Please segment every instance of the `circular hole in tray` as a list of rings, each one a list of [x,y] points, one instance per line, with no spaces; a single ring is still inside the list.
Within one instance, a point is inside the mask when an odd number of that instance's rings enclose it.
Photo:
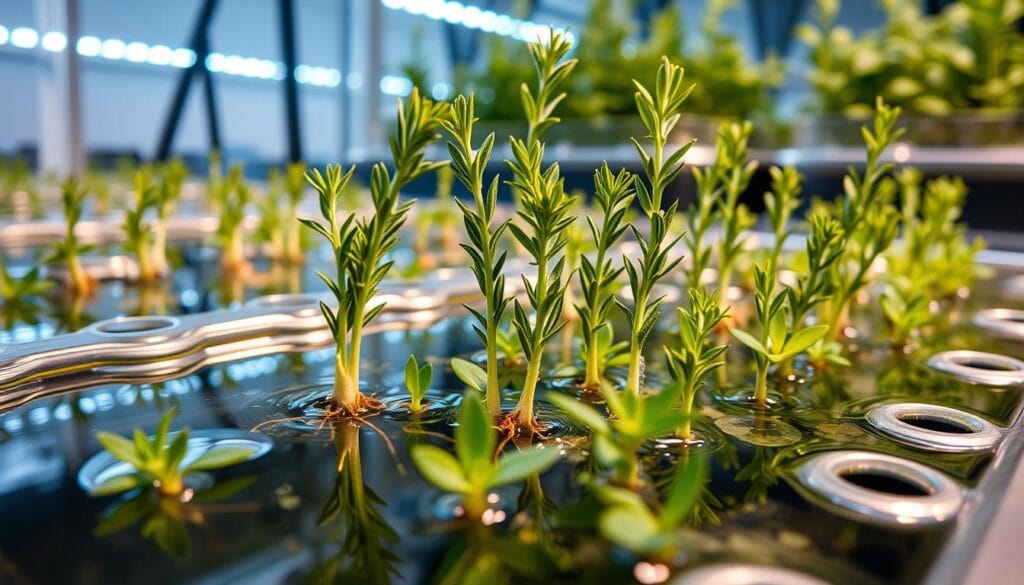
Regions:
[[[848,482],[862,488],[889,495],[898,496],[921,497],[932,494],[928,489],[906,478],[878,470],[864,469],[851,469],[839,472],[839,477]]]
[[[977,430],[959,422],[952,420],[935,416],[921,415],[914,415],[908,413],[897,417],[900,421],[915,427],[931,431],[954,434],[971,434],[977,432]]]
[[[156,316],[152,317],[133,317],[121,318],[102,322],[95,324],[95,331],[105,334],[116,335],[125,335],[141,333],[149,333],[171,329],[178,325],[178,321],[168,317],[163,317]]]

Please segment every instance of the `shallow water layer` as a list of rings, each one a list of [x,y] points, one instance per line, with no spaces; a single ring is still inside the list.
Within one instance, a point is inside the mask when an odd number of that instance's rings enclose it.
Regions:
[[[480,347],[467,319],[460,313],[418,330],[377,332],[364,342],[364,384],[385,402],[385,411],[358,428],[345,424],[322,424],[317,415],[334,369],[331,350],[264,356],[204,368],[180,378],[149,384],[104,384],[45,398],[0,414],[0,579],[13,583],[216,582],[259,580],[289,583],[342,581],[412,583],[442,580],[468,559],[500,564],[514,582],[629,582],[639,577],[638,558],[595,536],[593,506],[578,477],[591,469],[584,434],[542,401],[539,412],[553,421],[550,439],[565,454],[561,462],[537,480],[495,491],[483,527],[467,526],[459,499],[427,485],[409,463],[408,446],[421,441],[448,445],[462,385],[445,365],[451,356],[471,357]],[[931,454],[900,445],[867,423],[863,416],[874,404],[907,400],[964,408],[1004,427],[1014,421],[1020,401],[1016,391],[965,384],[932,372],[923,363],[937,349],[972,348],[1020,356],[1020,345],[989,338],[967,323],[975,308],[1022,305],[999,295],[1003,274],[966,300],[951,301],[943,314],[949,330],[935,332],[936,343],[908,355],[881,344],[875,314],[863,309],[854,367],[831,372],[811,372],[773,385],[773,407],[766,412],[751,408],[744,398],[752,389],[752,371],[745,352],[731,349],[724,387],[714,383],[695,429],[702,441],[692,444],[666,438],[643,447],[643,461],[653,484],[663,489],[679,459],[699,454],[711,465],[681,557],[671,560],[673,571],[723,561],[781,565],[838,582],[914,582],[922,579],[942,549],[953,524],[905,531],[848,519],[798,486],[794,470],[815,453],[849,448],[891,454],[941,470],[965,488],[975,486],[991,464],[991,453]],[[146,492],[103,498],[90,498],[76,481],[81,467],[101,449],[94,438],[97,429],[128,435],[134,426],[150,430],[171,405],[180,410],[174,428],[256,430],[272,440],[273,448],[261,458],[218,472],[186,502],[166,502]],[[37,303],[37,310],[8,315],[0,343],[32,340],[120,314],[185,313],[231,306],[259,294],[319,289],[309,268],[290,274],[244,279],[225,278],[209,258],[188,248],[167,291],[145,291],[119,283],[106,283],[92,300],[77,306],[57,296]],[[419,418],[404,413],[403,366],[410,353],[436,363],[429,409]],[[889,478],[866,475],[850,481],[885,492],[915,497]],[[648,355],[648,380],[664,380],[657,350]],[[577,350],[571,345],[551,351],[551,370]],[[668,318],[649,343],[655,349],[670,335]],[[563,381],[548,385],[555,391],[571,391]]]

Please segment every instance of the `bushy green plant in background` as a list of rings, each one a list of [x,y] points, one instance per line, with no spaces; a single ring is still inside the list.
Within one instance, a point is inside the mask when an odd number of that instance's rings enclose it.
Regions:
[[[728,117],[768,119],[773,115],[772,90],[782,85],[784,69],[775,57],[758,64],[746,55],[739,40],[722,29],[722,15],[735,6],[735,0],[715,0],[709,3],[701,21],[701,39],[689,44],[685,42],[681,20],[690,16],[670,4],[652,16],[647,30],[641,34],[639,24],[631,14],[632,3],[613,0],[591,0],[586,19],[578,33],[574,55],[580,62],[565,107],[567,117],[584,119],[626,117],[634,114],[631,79],[635,78],[647,88],[653,85],[662,56],[687,69],[693,77],[702,80],[694,90],[689,113]],[[522,117],[522,106],[515,100],[502,97],[516,95],[521,81],[531,73],[528,51],[520,41],[494,36],[487,39],[487,60],[481,72],[467,75],[464,82],[456,83],[457,93],[476,92],[478,101],[478,113],[482,120],[516,120]]]
[[[815,93],[813,109],[824,112],[863,116],[870,114],[877,96],[910,112],[938,115],[974,108],[1009,111],[1019,110],[1024,103],[1024,36],[1015,25],[1024,15],[1024,4],[1014,0],[965,0],[950,4],[938,15],[924,15],[920,2],[912,0],[879,0],[887,18],[884,27],[857,36],[850,29],[836,24],[840,6],[839,0],[818,0],[814,24],[805,24],[798,28],[797,34],[809,47],[810,68],[807,77]]]

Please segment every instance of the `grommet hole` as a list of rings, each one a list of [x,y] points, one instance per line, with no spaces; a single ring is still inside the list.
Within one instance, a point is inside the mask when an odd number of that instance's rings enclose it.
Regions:
[[[932,495],[930,491],[922,486],[903,477],[879,470],[854,468],[842,471],[838,474],[840,478],[859,487],[884,494],[897,496],[922,497]]]
[[[968,360],[961,361],[957,362],[962,366],[982,370],[1007,372],[1016,370],[1017,369],[1006,364],[998,363],[993,361],[973,359]]]
[[[265,307],[288,307],[314,306],[318,304],[318,298],[308,295],[273,295],[252,300],[253,304]]]
[[[118,335],[119,334],[133,334],[157,331],[171,328],[177,325],[176,321],[172,319],[161,317],[140,317],[114,320],[97,324],[96,329],[102,333]]]
[[[898,420],[912,426],[923,429],[938,432],[954,434],[971,434],[979,431],[957,421],[955,421],[934,416],[922,415],[917,415],[908,413],[897,416]]]

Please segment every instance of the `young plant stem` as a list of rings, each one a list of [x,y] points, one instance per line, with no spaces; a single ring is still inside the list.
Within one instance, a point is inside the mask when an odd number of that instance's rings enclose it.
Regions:
[[[579,281],[584,303],[576,309],[580,316],[586,350],[584,387],[592,391],[598,390],[602,380],[604,369],[599,341],[600,332],[607,322],[614,297],[616,282],[623,269],[613,267],[609,254],[611,249],[629,227],[623,220],[635,197],[634,182],[636,177],[624,169],[614,175],[606,163],[595,173],[595,206],[602,212],[602,222],[600,228],[588,215],[587,220],[597,250],[593,262],[584,255],[580,259]]]
[[[451,117],[442,124],[452,138],[449,148],[456,177],[467,189],[473,198],[474,208],[470,208],[459,199],[455,200],[462,213],[470,243],[462,246],[472,260],[471,268],[484,295],[485,303],[483,314],[473,310],[477,323],[476,330],[485,344],[486,358],[486,375],[485,404],[490,415],[496,419],[501,413],[501,393],[497,345],[498,328],[508,303],[505,293],[505,277],[500,273],[507,255],[500,251],[500,239],[507,226],[507,221],[492,227],[496,207],[499,178],[495,176],[486,194],[484,188],[484,175],[494,143],[494,132],[488,135],[477,150],[472,145],[473,127],[476,121],[474,112],[475,100],[472,94],[467,99],[459,95],[453,104]]]
[[[687,142],[666,158],[664,150],[669,137],[678,122],[683,103],[694,86],[684,87],[684,70],[663,57],[653,95],[635,79],[635,101],[642,120],[653,143],[653,154],[649,154],[636,138],[632,139],[643,165],[648,182],[636,180],[637,197],[649,223],[646,235],[632,225],[633,232],[641,246],[639,262],[624,256],[624,268],[629,277],[633,306],[617,301],[630,323],[630,344],[626,391],[637,397],[640,393],[643,344],[659,318],[662,298],[650,299],[655,285],[681,262],[681,257],[670,260],[668,254],[679,238],[668,240],[669,223],[678,203],[673,203],[667,211],[661,208],[665,189],[683,170],[685,155],[695,141]]]

